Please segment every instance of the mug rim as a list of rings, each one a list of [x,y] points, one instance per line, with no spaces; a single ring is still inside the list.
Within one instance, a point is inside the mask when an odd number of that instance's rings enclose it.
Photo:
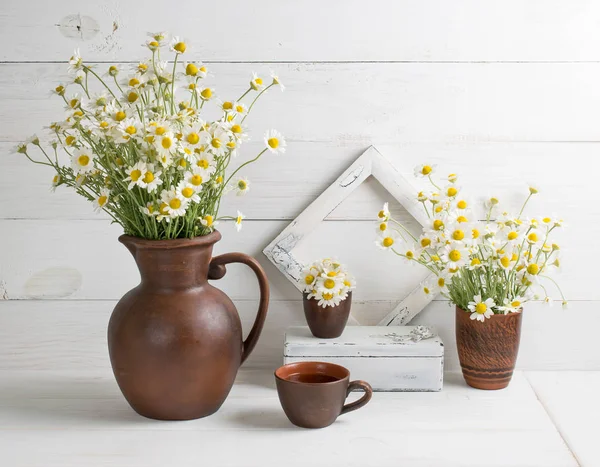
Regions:
[[[312,386],[333,385],[349,379],[350,375],[350,371],[346,368],[340,365],[328,362],[316,361],[303,361],[299,362],[295,362],[286,364],[281,366],[274,371],[274,375],[276,379],[283,382],[292,384]],[[332,367],[344,373],[344,377],[334,380],[335,381],[313,383],[307,382],[289,380],[279,374],[282,370],[296,366],[299,367],[306,365],[312,365],[310,364]],[[333,376],[329,373],[321,373]]]

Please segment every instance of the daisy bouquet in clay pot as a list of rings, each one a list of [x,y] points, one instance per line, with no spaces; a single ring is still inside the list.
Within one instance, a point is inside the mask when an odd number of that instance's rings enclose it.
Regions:
[[[456,331],[458,350],[464,377],[469,385],[483,389],[499,389],[507,386],[511,379],[518,352],[522,316],[524,305],[541,294],[545,302],[552,303],[547,286],[556,287],[565,308],[567,303],[558,284],[551,276],[560,266],[560,247],[553,239],[553,234],[564,226],[563,220],[555,216],[525,217],[525,209],[531,198],[538,195],[538,189],[531,186],[518,213],[505,211],[496,197],[487,198],[483,206],[474,207],[457,183],[458,177],[451,173],[443,183],[434,179],[435,166],[425,164],[414,169],[416,177],[425,179],[431,190],[419,192],[416,197],[429,218],[418,238],[404,225],[392,217],[386,204],[378,214],[376,244],[411,263],[421,265],[433,273],[430,280],[421,285],[424,295],[440,294],[456,305]]]
[[[309,328],[315,337],[324,338],[336,338],[342,334],[347,322],[350,313],[352,296],[352,290],[357,286],[354,278],[340,262],[334,259],[327,258],[315,262],[304,268],[301,275],[300,282],[303,292],[303,306]]]
[[[109,352],[116,380],[132,408],[146,417],[173,420],[197,418],[215,413],[229,392],[240,364],[249,356],[259,337],[268,308],[269,288],[265,273],[256,260],[238,252],[212,257],[212,248],[222,236],[215,228],[220,220],[233,221],[239,231],[244,215],[240,212],[220,215],[221,199],[227,192],[246,193],[250,185],[240,172],[266,154],[284,154],[286,139],[274,129],[266,132],[259,152],[243,162],[236,162],[248,137],[247,119],[258,99],[272,88],[284,88],[274,72],[268,80],[253,73],[237,98],[217,99],[215,90],[208,82],[209,71],[203,63],[191,59],[187,40],[154,32],[143,45],[148,57],[134,65],[90,65],[76,51],[68,62],[70,82],[56,86],[54,93],[64,109],[64,117],[50,124],[51,141],[46,149],[36,136],[15,149],[36,164],[48,167],[53,173],[53,188],[69,187],[122,227],[124,234],[118,239],[131,251],[140,270],[142,282],[119,301],[111,316],[108,333]],[[225,276],[227,263],[240,262],[249,266],[259,278],[260,302],[257,318],[245,342],[236,308],[226,294],[207,282]],[[213,107],[212,120],[203,117],[208,107]]]

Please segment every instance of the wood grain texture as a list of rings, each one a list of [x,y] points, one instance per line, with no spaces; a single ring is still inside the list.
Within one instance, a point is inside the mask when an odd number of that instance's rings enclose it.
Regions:
[[[517,374],[511,388],[492,394],[467,388],[457,375],[447,374],[445,390],[439,393],[398,393],[376,394],[366,407],[340,418],[326,430],[313,431],[294,428],[286,418],[277,399],[272,370],[242,371],[229,397],[219,412],[206,419],[182,423],[166,423],[144,419],[134,414],[118,392],[111,375],[100,371],[89,373],[54,373],[8,372],[0,381],[0,445],[3,461],[12,467],[79,467],[126,464],[131,467],[196,466],[200,464],[222,467],[281,465],[282,458],[291,467],[310,465],[321,467],[340,464],[356,467],[363,465],[424,467],[429,466],[469,466],[569,467],[578,465],[522,374]],[[465,440],[469,440],[469,449],[465,449]],[[511,449],[498,449],[499,444]]]
[[[103,370],[111,372],[106,342],[106,330],[110,314],[117,300],[75,301],[71,300],[33,301],[10,300],[0,302],[0,370],[65,371],[81,372]],[[556,307],[549,308],[540,303],[529,304],[524,315],[521,345],[516,369],[575,370],[600,370],[600,356],[594,348],[597,331],[594,326],[580,327],[580,322],[595,323],[600,301],[576,301],[568,312]],[[283,336],[288,326],[305,326],[306,322],[303,314],[301,301],[273,301],[260,341],[245,366],[275,368],[283,361]],[[454,330],[454,309],[446,302],[434,301],[419,314],[410,324],[434,325],[444,343],[446,370],[459,371]],[[353,302],[353,313],[366,325],[375,325],[396,303],[388,301]],[[234,300],[240,314],[244,333],[248,332],[255,316],[257,300]]]
[[[217,96],[225,99],[238,97],[247,89],[252,70],[265,75],[274,66],[287,87],[284,93],[273,89],[254,110],[248,121],[251,133],[258,140],[266,129],[275,127],[291,141],[321,141],[364,145],[403,142],[439,142],[600,141],[600,128],[595,123],[599,116],[600,96],[596,91],[600,72],[600,63],[332,63],[282,63],[275,65],[260,65],[249,63],[210,64],[208,82],[215,87]],[[50,98],[49,93],[66,74],[66,65],[61,63],[0,63],[0,98],[4,110],[0,116],[0,141],[21,140],[52,122],[63,119],[62,102],[56,97]],[[108,69],[108,63],[97,67],[101,73]],[[215,109],[205,114],[206,118],[217,113]]]
[[[157,0],[147,0],[142,8],[132,2],[98,1],[81,1],[75,4],[67,0],[56,0],[51,3],[37,2],[34,9],[26,2],[10,0],[3,3],[3,13],[0,17],[0,41],[13,46],[2,49],[0,60],[23,61],[66,60],[74,47],[80,47],[85,55],[96,60],[133,60],[142,50],[140,46],[147,32],[165,30],[187,37],[191,46],[189,54],[197,59],[227,61],[496,61],[576,61],[600,59],[598,40],[595,35],[600,8],[595,2],[579,0],[566,4],[558,0],[536,0],[525,3],[515,0],[498,2],[426,0],[418,2],[374,0],[367,6],[358,0],[302,1],[302,7],[294,3],[266,0],[254,4],[238,0],[222,3],[180,4],[180,8],[168,8]],[[227,40],[223,40],[223,22],[234,26],[227,28]]]

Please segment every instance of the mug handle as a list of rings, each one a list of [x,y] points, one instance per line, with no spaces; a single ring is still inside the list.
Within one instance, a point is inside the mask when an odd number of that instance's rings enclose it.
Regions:
[[[241,365],[247,359],[254,348],[260,335],[267,315],[269,300],[269,285],[266,274],[260,265],[257,260],[245,254],[236,252],[232,252],[217,256],[212,258],[209,267],[208,278],[212,280],[217,280],[223,278],[226,272],[225,264],[236,263],[242,263],[250,267],[257,277],[259,283],[260,293],[260,298],[259,307],[255,321],[251,330],[243,344],[241,360]]]
[[[362,389],[365,393],[360,399],[344,406],[340,415],[353,411],[362,407],[368,403],[372,397],[373,392],[372,388],[369,383],[361,380],[357,380],[349,383],[346,395],[347,398],[352,391]]]

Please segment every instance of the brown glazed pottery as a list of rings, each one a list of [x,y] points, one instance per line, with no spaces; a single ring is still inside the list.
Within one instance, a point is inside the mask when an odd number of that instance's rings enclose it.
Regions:
[[[229,253],[212,258],[213,245],[221,239],[220,232],[214,231],[208,235],[197,238],[154,241],[123,235],[119,239],[133,254],[141,275],[141,283],[122,297],[114,309],[108,327],[108,342],[111,364],[118,384],[125,398],[136,412],[150,418],[165,420],[186,420],[207,416],[217,411],[228,395],[239,367],[248,357],[256,344],[263,326],[268,308],[269,288],[265,273],[255,259],[241,253]],[[208,279],[221,279],[226,273],[225,264],[239,262],[248,265],[257,275],[260,288],[260,303],[257,317],[247,339],[243,342],[241,322],[235,306],[226,294],[208,283]]]
[[[471,313],[456,307],[456,338],[459,358],[464,378],[468,385],[478,389],[493,390],[506,388],[512,377],[516,362],[519,348],[522,317],[522,312],[503,314],[496,314],[482,322],[470,319]]]
[[[303,293],[303,307],[307,323],[313,335],[318,338],[337,338],[342,334],[347,323],[349,317],[351,306],[352,292],[349,292],[347,298],[335,306],[328,306],[324,308],[318,305],[318,300],[312,299],[308,299],[308,293]]]
[[[285,414],[294,425],[305,428],[321,428],[331,425],[339,415],[345,414],[362,407],[368,403],[372,396],[372,387],[364,381],[355,381],[349,382],[350,372],[345,368],[335,364],[320,362],[299,362],[285,365],[274,371],[279,398]],[[347,396],[353,391],[358,389],[364,390],[365,394],[358,400],[352,403],[344,405]]]

